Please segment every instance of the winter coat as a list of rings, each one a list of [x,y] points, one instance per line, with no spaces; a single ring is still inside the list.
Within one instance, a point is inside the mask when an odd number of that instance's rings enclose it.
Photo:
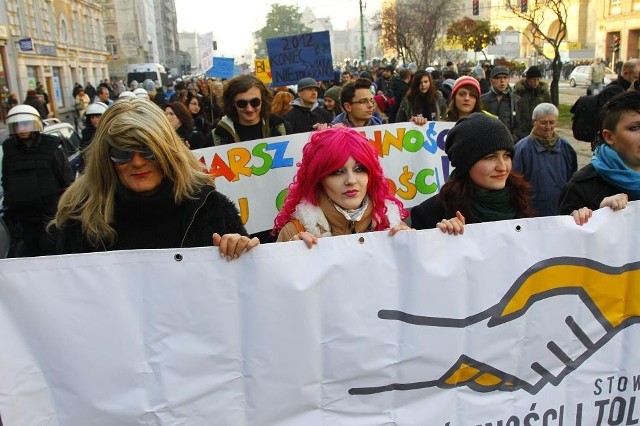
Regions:
[[[604,198],[621,193],[626,191],[611,184],[599,175],[592,164],[588,164],[573,175],[570,180],[564,188],[560,197],[560,204],[559,208],[560,214],[570,214],[574,211],[583,207],[587,207],[593,210],[600,208],[600,204]],[[629,201],[636,201],[633,197],[629,196]]]
[[[511,132],[514,142],[519,140],[516,133],[519,128],[519,120],[522,118],[518,116],[520,97],[510,89],[505,93],[499,101],[497,96],[493,89],[481,96],[481,100],[483,107],[483,109],[496,116],[503,122]]]
[[[309,232],[318,237],[345,235],[371,231],[375,226],[372,215],[374,205],[370,202],[360,220],[354,223],[348,219],[336,209],[334,204],[323,191],[318,198],[318,205],[316,206],[307,201],[301,201],[293,215],[296,220],[288,223],[279,231],[277,242],[288,241],[295,235],[302,231]],[[399,207],[391,201],[386,201],[387,217],[391,227],[402,224]]]
[[[520,124],[516,134],[519,140],[529,135],[533,127],[532,122],[532,114],[535,107],[541,103],[550,103],[551,99],[547,83],[540,81],[539,86],[535,88],[532,88],[526,84],[526,79],[523,79],[515,84],[514,91],[520,98],[517,114],[518,115]]]
[[[560,195],[564,187],[571,177],[577,170],[577,154],[566,139],[560,137],[551,149],[547,149],[531,135],[517,142],[513,162],[513,170],[523,174],[526,180],[533,186],[532,193],[532,205],[537,216],[551,216],[559,214],[559,205]]]
[[[234,123],[228,116],[224,116],[220,121],[214,130],[207,135],[208,139],[210,134],[213,139],[213,144],[209,145],[207,141],[205,146],[222,145],[237,142],[241,142],[240,138],[235,129]],[[267,138],[271,137],[282,136],[286,134],[286,130],[284,120],[280,117],[276,115],[272,115],[267,119],[262,119],[262,137]]]
[[[4,191],[4,207],[8,216],[14,216],[17,220],[44,223],[56,213],[58,199],[64,191],[73,181],[73,174],[67,158],[59,147],[61,140],[57,137],[39,133],[29,147],[18,139],[16,135],[5,140],[2,145],[3,154],[2,163],[2,184]]]
[[[436,121],[445,120],[446,110],[446,102],[441,92],[436,89],[436,97],[434,105],[431,106],[431,114],[429,114],[425,111],[414,111],[411,107],[408,96],[404,97],[401,103],[394,122],[408,122],[412,116],[422,115],[425,118],[430,121]],[[435,113],[435,118],[430,115]]]
[[[356,127],[348,118],[347,112],[343,112],[337,115],[330,124],[342,124],[348,127]],[[374,113],[367,123],[365,123],[363,127],[368,126],[378,125],[382,124],[382,118]]]
[[[247,232],[241,222],[238,210],[233,203],[224,195],[216,191],[214,187],[206,185],[196,194],[195,199],[185,199],[181,205],[184,213],[181,218],[176,218],[179,225],[178,233],[181,242],[178,247],[201,247],[212,246],[212,237],[214,232],[222,235],[230,233],[238,233],[246,236]],[[82,253],[111,250],[104,246],[92,246],[82,233],[80,221],[68,221],[62,228],[51,230],[51,236],[57,254]],[[141,247],[145,246],[145,239],[139,239]],[[154,230],[152,225],[151,232],[161,232],[161,229]],[[144,216],[145,211],[141,211],[139,215]]]
[[[299,103],[299,99],[296,99],[291,103],[292,109],[288,111],[282,116],[290,125],[292,134],[310,132],[314,130],[313,125],[320,123],[330,123],[332,120],[331,113],[318,105],[317,101],[311,108],[304,107]]]

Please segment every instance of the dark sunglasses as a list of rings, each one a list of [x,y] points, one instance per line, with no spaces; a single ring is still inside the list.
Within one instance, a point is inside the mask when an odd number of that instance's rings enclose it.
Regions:
[[[110,147],[109,151],[112,162],[119,164],[124,164],[130,162],[133,158],[134,153],[137,152],[141,154],[146,160],[155,160],[156,158],[155,154],[146,146],[142,150],[136,151],[127,151],[119,149],[114,147]]]
[[[238,108],[243,109],[250,105],[254,108],[260,107],[261,103],[261,99],[259,98],[254,98],[250,100],[241,99],[235,101],[235,106]]]

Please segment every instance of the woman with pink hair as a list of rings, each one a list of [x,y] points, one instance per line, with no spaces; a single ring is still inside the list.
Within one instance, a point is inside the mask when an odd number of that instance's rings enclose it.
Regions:
[[[411,229],[402,221],[408,214],[401,202],[391,192],[379,161],[377,153],[366,138],[352,128],[336,127],[312,133],[309,143],[303,147],[303,156],[286,198],[282,209],[275,219],[274,234],[278,234],[278,241],[303,240],[310,249],[320,237],[342,235],[390,229],[390,234],[395,235],[399,230]]]

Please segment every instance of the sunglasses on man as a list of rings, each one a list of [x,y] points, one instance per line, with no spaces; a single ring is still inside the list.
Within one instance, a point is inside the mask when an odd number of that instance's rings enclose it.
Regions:
[[[124,164],[132,161],[134,153],[138,152],[141,156],[147,160],[155,160],[156,158],[155,154],[146,146],[140,150],[127,151],[119,149],[120,148],[110,147],[109,151],[112,162],[118,164]]]
[[[254,98],[250,100],[241,99],[235,101],[235,106],[240,109],[243,109],[250,105],[254,108],[260,107],[261,103],[261,99],[259,98]]]

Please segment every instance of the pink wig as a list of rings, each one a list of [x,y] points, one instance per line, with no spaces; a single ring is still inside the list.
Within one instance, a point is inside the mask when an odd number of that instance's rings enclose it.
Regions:
[[[384,201],[389,200],[397,204],[403,219],[407,216],[407,212],[400,201],[392,195],[378,158],[377,153],[366,138],[352,128],[344,127],[336,127],[312,133],[309,142],[304,146],[302,161],[297,164],[298,170],[291,184],[282,209],[275,218],[274,225],[274,234],[286,225],[292,218],[298,204],[304,200],[318,206],[318,194],[323,191],[322,184],[323,179],[342,167],[351,156],[368,170],[368,178],[367,193],[373,205],[373,218],[376,224],[374,231],[388,229],[390,225],[386,215],[387,209]]]

